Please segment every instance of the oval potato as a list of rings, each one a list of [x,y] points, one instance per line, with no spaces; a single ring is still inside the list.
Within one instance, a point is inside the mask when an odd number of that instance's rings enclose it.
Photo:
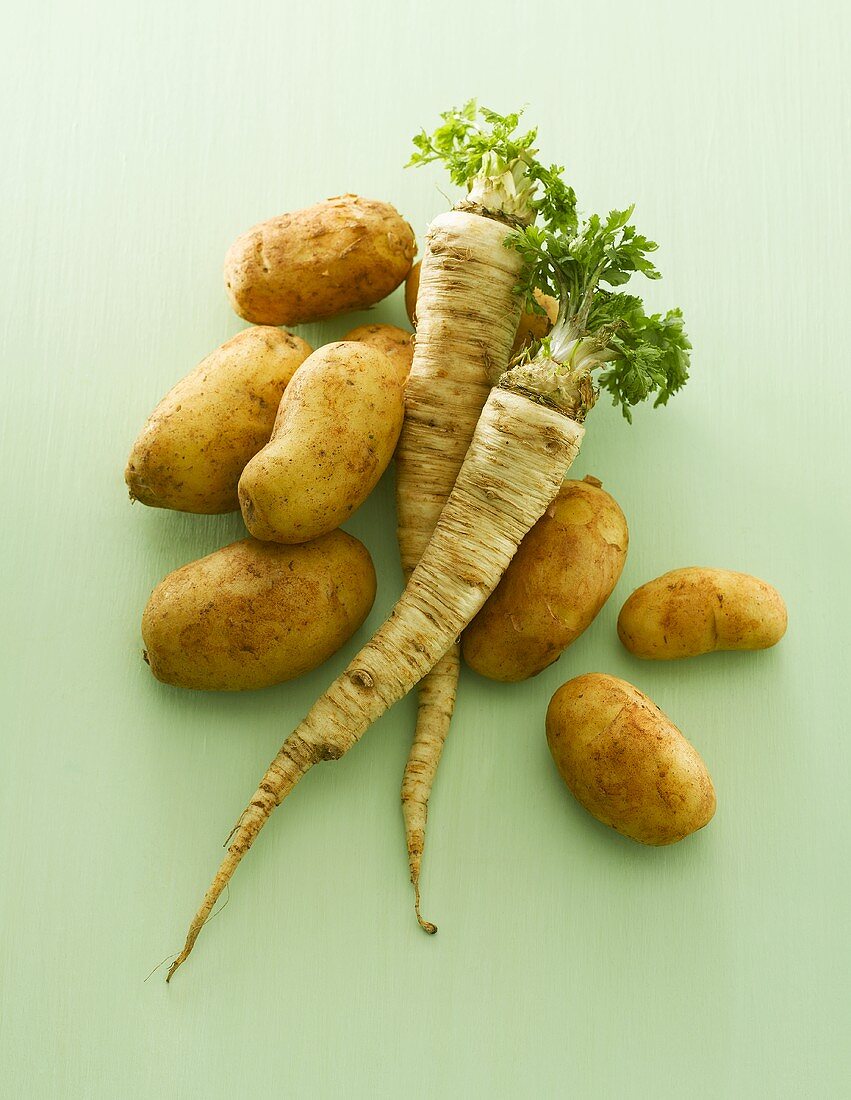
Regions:
[[[154,589],[143,615],[142,626],[146,660],[156,678],[168,684],[194,689],[239,691],[264,687],[294,678],[318,666],[340,648],[364,622],[375,598],[376,578],[369,552],[358,540],[339,530],[302,546],[288,547],[246,538],[172,572]]]
[[[638,842],[656,846],[672,844],[706,825],[715,813],[716,799],[712,782],[702,758],[671,721],[648,697],[626,681],[605,674],[586,674],[568,681],[554,694],[547,711],[546,726],[548,744],[558,770],[574,796],[597,819]]]
[[[749,575],[720,569],[690,567],[669,572],[645,584],[632,593],[623,606],[618,619],[618,634],[623,645],[635,656],[646,659],[679,659],[719,650],[759,650],[775,645],[787,630],[787,613],[784,601],[777,590],[765,582]]]
[[[462,649],[466,664],[482,675],[498,681],[518,681],[536,675],[553,662],[590,625],[610,595],[621,574],[628,548],[628,527],[621,509],[595,478],[587,478],[583,481],[567,480],[544,515],[526,535],[498,585],[462,636]]]
[[[384,353],[396,367],[404,385],[410,372],[414,350],[412,333],[392,325],[380,323],[357,326],[341,338],[345,342],[361,342],[376,348]]]
[[[257,538],[293,544],[308,541],[335,529],[361,505],[377,483],[392,457],[404,418],[404,379],[385,354],[363,343],[339,342],[326,345],[309,357],[284,395],[270,442],[247,464],[239,483],[239,498],[246,527]]]
[[[234,310],[245,319],[258,324],[293,325],[325,319],[349,310],[364,309],[384,298],[403,282],[410,269],[416,247],[412,229],[391,204],[346,194],[253,226],[230,246],[224,265],[226,289]]]
[[[150,506],[207,514],[238,510],[237,482],[245,465],[269,441],[283,392],[298,367],[312,353],[309,345],[298,337],[276,328],[254,327],[242,331],[211,354],[168,392],[149,418],[132,448],[124,476],[132,498]]]

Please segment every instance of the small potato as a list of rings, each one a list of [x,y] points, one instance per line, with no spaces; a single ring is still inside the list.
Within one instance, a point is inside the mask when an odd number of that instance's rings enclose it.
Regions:
[[[133,446],[124,475],[132,498],[150,506],[207,514],[223,513],[238,509],[237,484],[244,466],[269,440],[283,392],[298,367],[312,353],[309,345],[298,337],[273,327],[248,328],[217,349],[171,389],[152,413]]]
[[[703,760],[670,719],[648,698],[631,684],[612,676],[592,673],[571,679],[555,693],[548,708],[546,726],[549,748],[560,774],[577,800],[597,819],[638,842],[656,846],[672,844],[708,824],[716,809],[715,791]]]
[[[238,691],[264,687],[294,678],[320,665],[343,645],[363,623],[372,606],[376,589],[375,571],[368,551],[358,540],[339,530],[312,542],[291,548],[248,538],[225,547],[168,575],[154,590],[142,619],[145,658],[157,680],[185,688]]]
[[[558,316],[558,300],[536,289],[533,296],[544,311],[543,315],[531,310],[524,311],[521,316],[511,353],[511,359],[521,353],[526,347],[538,342],[548,334]]]
[[[379,323],[358,326],[343,336],[343,341],[364,343],[376,348],[384,353],[398,369],[403,384],[407,381],[413,358],[413,333],[391,325]]]
[[[391,204],[346,194],[258,224],[236,239],[228,251],[224,267],[226,287],[233,308],[242,317],[257,324],[294,325],[325,319],[346,311],[364,309],[381,300],[402,283],[410,269],[415,251],[413,231]]]
[[[776,645],[787,629],[787,611],[782,597],[771,585],[750,575],[718,569],[691,567],[669,572],[635,590],[621,609],[618,621],[618,634],[624,646],[637,657],[648,659],[678,659],[720,650],[757,650]]]
[[[621,574],[628,548],[628,527],[621,509],[595,478],[587,478],[583,481],[567,480],[552,504],[523,540],[496,589],[462,636],[462,650],[466,663],[480,674],[499,681],[518,681],[536,675],[553,662],[589,626],[607,600]]]
[[[308,541],[335,529],[361,505],[377,483],[392,457],[404,418],[404,381],[399,370],[381,351],[362,343],[338,342],[322,346],[304,363],[283,398],[270,442],[247,464],[239,483],[239,498],[246,527],[257,538],[292,544]]]
[[[417,297],[419,289],[420,276],[422,261],[417,261],[411,268],[405,283],[405,306],[408,317],[411,324],[415,329],[417,324],[416,311]]]

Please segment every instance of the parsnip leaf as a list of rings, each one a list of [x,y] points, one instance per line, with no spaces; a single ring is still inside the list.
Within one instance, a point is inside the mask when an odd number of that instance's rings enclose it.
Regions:
[[[612,395],[613,403],[620,406],[624,417],[631,422],[631,407],[655,393],[654,406],[667,404],[669,397],[684,385],[688,377],[690,342],[684,330],[681,310],[675,309],[665,314],[646,315],[640,305],[632,314],[628,323],[613,334],[609,347],[619,355],[599,378],[600,385]]]
[[[533,147],[537,137],[536,127],[518,134],[522,111],[502,115],[488,108],[479,107],[475,99],[460,107],[441,113],[441,123],[431,135],[424,129],[413,138],[414,150],[407,167],[441,161],[446,164],[452,183],[464,188],[476,199],[482,199],[485,207],[524,221],[532,221],[539,212],[552,225],[565,234],[576,228],[576,195],[561,177],[564,168],[558,165],[546,166],[538,160]]]
[[[666,404],[670,396],[684,385],[688,377],[690,343],[684,330],[682,315],[678,309],[662,314],[647,315],[639,297],[609,288],[623,287],[636,272],[652,280],[662,277],[650,256],[658,245],[639,233],[631,222],[634,207],[611,211],[604,220],[594,213],[574,232],[562,232],[558,221],[540,226],[531,226],[512,234],[507,243],[519,250],[525,259],[526,282],[523,287],[527,300],[536,286],[560,300],[559,317],[543,352],[557,362],[590,370],[605,364],[606,369],[598,381],[631,422],[631,407],[656,393],[655,405]]]

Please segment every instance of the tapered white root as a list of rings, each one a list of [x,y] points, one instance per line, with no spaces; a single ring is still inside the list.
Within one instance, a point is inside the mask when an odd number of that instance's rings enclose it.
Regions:
[[[398,535],[403,570],[408,577],[424,553],[461,468],[491,386],[507,368],[520,311],[520,299],[515,290],[522,263],[521,255],[503,245],[508,232],[505,223],[470,212],[455,210],[440,216],[429,226],[417,300],[418,329],[413,363],[407,387],[405,421],[396,456]],[[421,918],[419,882],[430,793],[453,714],[460,660],[450,652],[420,683],[416,731],[403,778],[401,797],[417,919],[426,932],[434,933],[437,927]]]
[[[273,810],[317,761],[339,758],[352,747],[375,720],[404,695],[435,665],[492,592],[526,532],[542,516],[579,448],[583,429],[563,414],[517,393],[499,390],[490,396],[460,475],[432,539],[390,617],[313,707],[276,756],[236,829],[225,858],[191,924],[184,947],[167,974],[167,981],[188,957],[219,896]]]
[[[320,759],[315,749],[302,742],[294,733],[286,741],[270,766],[264,778],[231,834],[231,841],[227,853],[190,926],[184,946],[169,968],[166,978],[167,983],[190,953],[200,932],[240,861],[253,844],[255,838],[273,810],[293,788],[302,776]]]
[[[415,735],[404,773],[401,795],[408,850],[410,876],[415,896],[415,912],[420,925],[428,934],[434,934],[438,928],[432,922],[424,920],[421,914],[419,881],[427,821],[429,798],[454,710],[459,670],[459,648],[456,643],[419,684],[418,714]]]

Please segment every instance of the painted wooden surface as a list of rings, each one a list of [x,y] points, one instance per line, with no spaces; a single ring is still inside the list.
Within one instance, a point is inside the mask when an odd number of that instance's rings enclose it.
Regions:
[[[849,92],[844,72],[850,19],[840,3],[432,4],[101,3],[24,4],[3,19],[2,226],[3,727],[0,779],[0,1044],[5,1095],[22,1097],[453,1096],[839,1097],[848,1073],[848,388]],[[342,763],[316,770],[278,814],[235,879],[229,902],[171,988],[147,972],[177,946],[229,829],[272,753],[357,644],[302,681],[241,698],[183,693],[155,683],[140,658],[139,614],[163,573],[240,535],[237,518],[201,518],[130,507],[121,478],[127,449],[150,408],[176,379],[241,326],[225,302],[220,265],[230,239],[257,220],[348,189],[395,202],[421,233],[450,191],[439,171],[402,172],[411,131],[472,94],[503,110],[528,101],[545,156],[565,161],[588,208],[637,200],[639,223],[664,244],[651,305],[682,304],[695,347],[693,382],[664,412],[641,411],[630,430],[608,406],[596,411],[576,472],[598,474],[628,514],[633,542],[621,584],[597,623],[559,663],[531,682],[506,688],[466,675],[433,806],[423,908],[441,927],[432,940],[413,921],[397,795],[414,712],[406,699]],[[605,830],[575,805],[553,770],[543,735],[543,711],[556,686],[591,669],[625,676],[651,695],[701,749],[716,782],[719,812],[707,831],[668,850],[643,849]],[[754,572],[778,585],[790,605],[790,633],[776,650],[649,666],[629,658],[615,639],[616,610],[634,586],[674,566],[710,564]],[[371,547],[382,583],[370,624],[378,624],[399,590],[390,476],[348,526]],[[340,335],[361,316],[304,330],[313,343]],[[400,294],[369,315],[400,323]]]

